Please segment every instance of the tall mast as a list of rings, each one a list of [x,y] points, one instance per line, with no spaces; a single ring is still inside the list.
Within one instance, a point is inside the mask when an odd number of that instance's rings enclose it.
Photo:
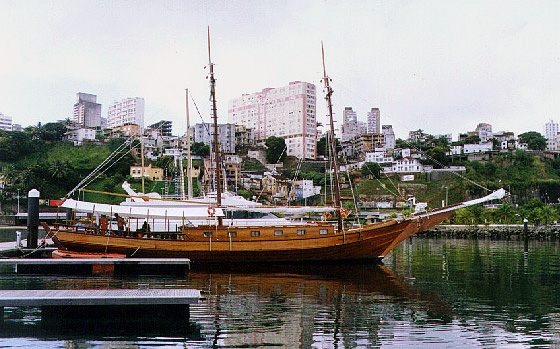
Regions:
[[[341,210],[342,209],[340,195],[340,187],[338,175],[337,156],[335,142],[334,124],[332,106],[331,95],[334,93],[330,85],[329,79],[326,72],[323,43],[321,41],[322,47],[322,58],[324,74],[324,78],[323,79],[326,91],[325,100],[326,98],[330,122],[330,130],[331,134],[330,141],[331,153],[333,156],[333,170],[335,190],[335,206],[337,209],[338,231],[344,234]],[[345,241],[345,235],[344,238]]]
[[[222,194],[221,181],[221,174],[220,159],[218,139],[217,107],[216,105],[215,88],[215,81],[213,68],[213,64],[211,61],[210,40],[209,25],[208,27],[208,45],[209,67],[209,77],[211,89],[211,93],[212,111],[214,122],[214,150],[216,173],[217,202],[217,206],[221,206],[221,198]],[[222,226],[222,220],[220,216],[218,219],[218,224]]]
[[[140,128],[141,132],[140,138],[141,150],[141,164],[142,168],[141,185],[142,193],[145,194],[145,170],[144,151],[144,135],[143,128]]]
[[[190,126],[189,109],[189,104],[188,99],[189,95],[188,93],[188,89],[186,89],[186,114],[187,128],[186,132],[187,138],[187,160],[188,158],[187,167],[187,181],[188,185],[187,196],[190,200],[193,196],[192,170],[191,144]]]

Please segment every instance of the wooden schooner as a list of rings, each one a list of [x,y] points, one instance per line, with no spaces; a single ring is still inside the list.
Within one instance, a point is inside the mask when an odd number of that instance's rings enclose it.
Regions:
[[[210,37],[208,33],[209,73],[214,129],[213,149],[215,158],[217,194],[215,204],[192,204],[151,207],[97,204],[69,199],[61,206],[76,212],[86,212],[94,216],[112,219],[116,215],[128,219],[126,227],[116,227],[114,223],[97,224],[87,224],[73,220],[71,214],[65,222],[55,224],[51,227],[43,224],[48,234],[62,249],[92,252],[117,253],[135,257],[178,257],[189,258],[195,262],[212,263],[283,262],[371,260],[380,260],[402,241],[419,232],[437,225],[450,216],[456,209],[503,198],[506,193],[502,188],[485,197],[453,206],[387,221],[350,228],[344,226],[345,211],[341,204],[336,159],[336,150],[332,137],[329,145],[334,156],[333,166],[335,195],[334,207],[292,208],[301,212],[318,212],[335,211],[337,220],[335,224],[324,222],[287,222],[267,224],[236,224],[234,219],[224,223],[225,212],[236,208],[222,205],[221,170],[217,132],[217,116],[213,64],[210,58]],[[327,105],[330,119],[331,135],[335,135],[331,99],[332,91],[326,71],[324,60],[324,51],[322,47],[324,78]],[[242,210],[258,212],[274,211],[274,208],[262,206],[247,207]],[[149,225],[158,226],[165,229],[148,229]]]

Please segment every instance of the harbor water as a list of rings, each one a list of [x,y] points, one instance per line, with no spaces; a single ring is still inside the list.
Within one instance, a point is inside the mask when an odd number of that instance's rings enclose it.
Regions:
[[[560,243],[556,241],[522,241],[414,238],[401,244],[379,265],[308,265],[195,269],[181,277],[40,276],[16,275],[7,270],[0,274],[0,289],[30,289],[169,288],[194,288],[203,291],[206,298],[200,304],[191,306],[190,315],[149,329],[126,324],[79,322],[69,325],[42,322],[39,308],[5,308],[5,319],[0,329],[0,347],[87,348],[144,348],[155,347],[188,348],[299,348],[452,347],[551,347],[560,346]]]

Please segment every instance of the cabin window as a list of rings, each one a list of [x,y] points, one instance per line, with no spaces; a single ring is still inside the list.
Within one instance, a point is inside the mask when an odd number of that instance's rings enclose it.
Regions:
[[[283,231],[281,230],[275,230],[274,233],[275,236],[279,236],[283,235]]]
[[[208,238],[212,237],[212,232],[204,232],[203,235],[204,237]]]
[[[260,236],[260,231],[251,231],[251,235],[252,237],[256,237]]]
[[[325,235],[328,234],[328,229],[320,229],[320,233],[321,235]]]
[[[305,235],[306,233],[306,231],[304,230],[297,230],[297,235]]]
[[[237,237],[237,232],[233,231],[229,232],[228,233],[229,237]]]

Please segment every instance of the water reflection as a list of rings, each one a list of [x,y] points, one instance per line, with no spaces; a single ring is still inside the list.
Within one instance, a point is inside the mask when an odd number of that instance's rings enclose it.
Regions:
[[[214,317],[208,334],[213,337],[211,343],[213,347],[251,345],[281,345],[285,347],[310,347],[317,343],[328,346],[341,347],[353,347],[357,345],[377,345],[381,344],[380,333],[385,316],[400,313],[397,317],[410,319],[415,318],[444,324],[451,320],[451,308],[433,292],[419,292],[405,283],[384,266],[374,265],[327,265],[319,266],[266,267],[266,272],[242,271],[222,273],[212,272],[197,272],[191,274],[191,284],[209,294],[208,301],[204,311]]]
[[[96,325],[80,323],[72,327],[53,330],[43,323],[38,309],[6,309],[6,321],[0,331],[0,346],[71,346],[76,348],[116,346],[127,347],[162,346],[200,348],[244,347],[321,348],[343,348],[393,346],[456,347],[547,346],[558,345],[560,326],[560,245],[554,241],[515,241],[414,239],[403,244],[385,259],[385,265],[309,265],[250,267],[194,270],[184,277],[142,277],[18,276],[0,273],[0,289],[137,288],[141,283],[153,288],[180,287],[201,289],[207,299],[202,303],[191,307],[190,319],[143,328],[123,322]]]

